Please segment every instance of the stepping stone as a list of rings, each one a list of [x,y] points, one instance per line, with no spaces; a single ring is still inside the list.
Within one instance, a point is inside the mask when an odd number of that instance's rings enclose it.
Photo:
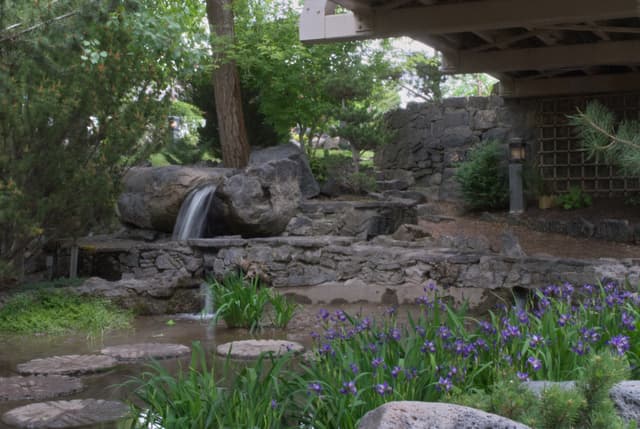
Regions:
[[[18,372],[23,375],[73,375],[93,373],[104,371],[114,368],[118,363],[116,359],[112,357],[103,355],[65,355],[41,359],[35,359],[17,366]]]
[[[241,341],[234,341],[217,346],[216,350],[217,354],[224,356],[228,355],[232,358],[239,359],[255,359],[264,353],[271,353],[275,355],[280,355],[291,351],[296,353],[300,353],[304,351],[304,347],[300,344],[295,342],[280,340],[245,340]]]
[[[108,347],[101,350],[102,354],[110,356],[120,361],[132,362],[137,361],[151,359],[165,359],[179,357],[190,353],[190,348],[180,344],[158,343],[139,343]]]
[[[120,420],[129,414],[128,406],[118,401],[113,401],[90,399],[79,399],[67,401],[56,401],[36,403],[16,408],[4,414],[2,418],[4,423],[21,428],[32,429],[57,428],[72,428],[90,426]]]
[[[39,400],[53,398],[60,396],[76,393],[82,390],[85,387],[80,379],[65,376],[53,375],[51,376],[32,376],[24,377],[20,376],[0,378],[0,401],[19,400]]]

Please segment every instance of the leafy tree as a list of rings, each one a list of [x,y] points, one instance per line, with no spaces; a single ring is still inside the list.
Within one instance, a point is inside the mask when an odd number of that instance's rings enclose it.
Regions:
[[[378,112],[363,104],[351,102],[342,107],[336,114],[336,118],[339,122],[331,131],[332,136],[344,138],[349,142],[352,155],[353,166],[356,174],[358,174],[361,156],[364,151],[370,150],[374,150],[387,142],[391,139],[392,135],[385,122],[382,113]]]
[[[403,87],[409,91],[412,95],[429,102],[439,102],[442,98],[442,87],[447,77],[440,71],[441,63],[441,59],[438,55],[429,56],[422,52],[413,52],[407,56],[406,61],[403,66],[405,70],[403,78]]]
[[[393,72],[385,56],[389,49],[387,44],[376,45],[366,42],[356,42],[325,44],[308,46],[301,44],[298,38],[298,12],[293,2],[270,0],[260,2],[253,0],[234,1],[236,13],[236,42],[233,54],[241,72],[243,83],[256,93],[253,101],[284,140],[293,128],[297,129],[297,138],[311,152],[311,140],[323,131],[327,131],[343,101],[361,99],[373,92],[379,92],[390,82]],[[389,100],[380,96],[377,100]],[[396,95],[395,104],[399,101]]]
[[[590,157],[602,157],[606,163],[620,166],[624,173],[633,176],[640,175],[640,121],[634,120],[628,120],[618,121],[614,113],[598,101],[594,101],[589,103],[584,111],[570,117],[572,125],[576,126],[583,145],[587,151]]]
[[[182,1],[164,0],[54,0],[34,2],[0,0],[0,261],[5,273],[11,270],[21,273],[25,249],[40,246],[46,241],[65,236],[79,236],[111,216],[120,176],[138,160],[144,158],[167,130],[168,90],[180,76],[187,76],[198,59],[201,30],[194,14],[185,14],[186,10],[195,11],[202,7],[197,0]]]

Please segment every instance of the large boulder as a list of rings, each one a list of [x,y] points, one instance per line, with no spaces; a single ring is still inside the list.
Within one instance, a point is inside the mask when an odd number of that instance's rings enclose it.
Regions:
[[[627,422],[640,421],[640,380],[632,380],[630,381],[624,381],[614,385],[610,392],[610,396],[614,403],[619,416],[623,418]]]
[[[144,278],[126,278],[116,281],[109,281],[96,277],[92,277],[84,281],[82,285],[75,287],[62,288],[63,292],[84,296],[102,298],[106,299],[123,308],[131,310],[140,315],[170,314],[181,313],[195,313],[203,309],[203,300],[200,288],[200,280],[194,278],[184,269],[171,273]]]
[[[245,171],[229,178],[217,187],[215,195],[221,200],[225,211],[224,217],[231,233],[240,234],[244,236],[270,236],[282,233],[291,219],[296,213],[300,203],[301,195],[299,180],[299,167],[297,162],[285,159],[249,166]]]
[[[284,144],[255,151],[251,153],[249,162],[250,166],[254,166],[270,162],[288,159],[295,162],[297,166],[297,174],[301,195],[305,198],[311,198],[316,196],[320,193],[320,188],[313,175],[305,152],[293,144]]]
[[[117,206],[120,219],[124,224],[131,225],[140,228],[171,233],[182,203],[189,192],[195,188],[205,183],[218,185],[237,171],[233,169],[173,166],[165,166],[161,167],[134,167],[123,178],[123,192],[118,199]]]
[[[468,407],[452,404],[409,401],[387,402],[366,414],[359,423],[358,429],[456,429],[460,428],[471,429],[482,429],[486,428],[499,429],[528,429],[528,426],[522,424],[503,417]]]

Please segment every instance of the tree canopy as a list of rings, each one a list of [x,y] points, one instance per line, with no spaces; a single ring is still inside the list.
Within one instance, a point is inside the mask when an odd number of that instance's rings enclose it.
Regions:
[[[201,6],[198,1],[142,0],[54,0],[34,2],[0,0],[0,256],[5,270],[19,270],[24,252],[34,238],[50,240],[64,234],[74,236],[85,233],[111,216],[119,179],[126,169],[143,158],[166,131],[166,114],[172,86],[190,73],[204,51],[200,47],[199,25],[193,12]]]

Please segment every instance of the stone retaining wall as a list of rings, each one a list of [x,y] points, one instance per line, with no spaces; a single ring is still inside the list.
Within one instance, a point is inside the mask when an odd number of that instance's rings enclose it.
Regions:
[[[390,124],[396,135],[395,140],[377,151],[375,161],[378,168],[389,171],[409,171],[415,180],[415,185],[424,189],[430,201],[438,200],[459,201],[459,189],[454,177],[456,163],[465,159],[467,151],[474,145],[482,141],[496,139],[506,142],[512,137],[520,137],[533,144],[535,138],[535,101],[523,100],[505,100],[499,97],[447,98],[439,104],[409,104],[406,108],[393,111],[388,117]]]
[[[190,240],[186,243],[139,243],[132,246],[121,246],[118,250],[93,248],[94,256],[110,257],[123,273],[123,281],[167,276],[199,278],[208,274],[221,276],[241,266],[268,279],[273,286],[308,303],[365,301],[389,304],[414,302],[415,298],[422,295],[424,286],[431,281],[447,289],[449,294],[457,300],[467,299],[474,308],[484,308],[495,301],[496,296],[509,297],[514,287],[531,288],[567,281],[577,284],[591,283],[603,277],[621,279],[628,276],[635,285],[640,279],[640,260],[614,260],[602,259],[591,261],[538,257],[515,258],[493,253],[464,252],[457,249],[430,247],[427,241],[399,241],[382,236],[368,242],[358,241],[352,237],[317,236],[313,237],[284,237],[245,239],[233,237]]]

